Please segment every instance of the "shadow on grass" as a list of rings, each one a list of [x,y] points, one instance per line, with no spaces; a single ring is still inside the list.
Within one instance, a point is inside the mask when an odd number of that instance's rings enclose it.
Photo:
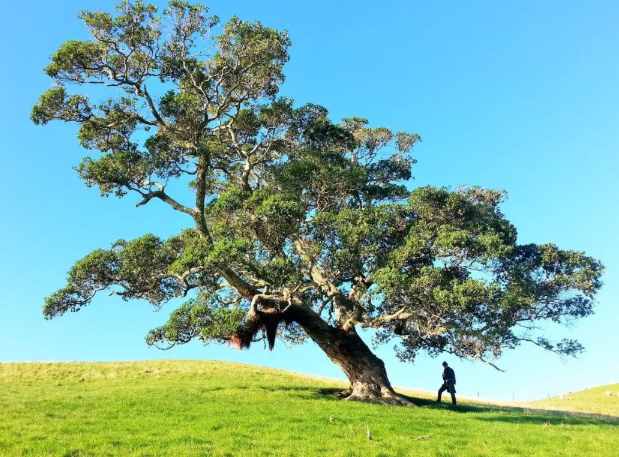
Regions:
[[[224,386],[206,387],[201,388],[201,392],[206,393],[223,392],[227,392],[235,390],[241,391],[255,390],[276,393],[288,393],[301,398],[327,398],[328,394],[317,393],[316,387],[312,386],[286,385],[259,386],[255,385],[247,385],[243,384],[233,385],[228,384]],[[335,391],[341,391],[341,389],[332,389]]]
[[[586,413],[538,409],[520,407],[470,403],[466,402],[453,407],[450,403],[436,403],[434,400],[403,395],[417,406],[430,409],[450,411],[456,413],[475,415],[477,420],[489,422],[504,422],[518,424],[561,425],[602,425],[619,426],[619,417],[606,415]],[[307,387],[314,392],[313,398],[336,400],[341,398],[342,388],[327,388],[317,389]]]
[[[503,422],[517,424],[560,425],[600,425],[619,426],[619,417],[598,414],[526,408],[526,407],[505,406],[481,403],[471,403],[467,401],[454,407],[449,402],[437,403],[433,400],[404,395],[418,407],[436,410],[442,410],[460,414],[472,415],[477,420],[488,422]],[[309,385],[274,385],[270,386],[251,386],[252,389],[276,393],[283,393],[288,396],[308,400],[316,400],[341,401],[344,392],[342,387],[327,387],[319,388]],[[235,386],[215,387],[204,389],[208,392],[233,389],[246,390],[247,386],[240,384]]]
[[[286,385],[276,385],[274,386],[254,386],[251,388],[272,392],[298,392],[305,393],[310,396],[315,396],[316,388],[312,386]],[[333,390],[338,390],[337,388]]]

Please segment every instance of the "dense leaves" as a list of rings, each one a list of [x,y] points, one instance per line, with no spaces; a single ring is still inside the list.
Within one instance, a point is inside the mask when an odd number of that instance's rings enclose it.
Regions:
[[[399,357],[412,361],[419,350],[487,360],[526,341],[566,355],[581,349],[575,340],[552,342],[536,327],[540,321],[562,322],[591,314],[602,271],[600,263],[580,252],[560,249],[552,244],[518,244],[516,229],[499,210],[504,193],[475,187],[453,190],[431,187],[409,188],[415,158],[410,154],[421,139],[418,134],[371,126],[365,118],[353,117],[334,123],[325,108],[311,103],[297,108],[292,100],[278,95],[290,43],[287,33],[234,17],[221,27],[204,6],[173,0],[162,13],[148,3],[123,1],[116,15],[88,11],[80,15],[91,33],[91,40],[65,42],[53,55],[46,71],[56,84],[42,95],[32,111],[32,120],[41,125],[56,119],[79,124],[78,141],[91,152],[76,168],[86,185],[99,187],[102,195],[139,195],[138,207],[157,199],[184,215],[194,227],[165,241],[150,234],[132,241],[118,241],[109,250],[97,250],[76,263],[68,275],[67,286],[47,298],[44,314],[51,317],[79,309],[105,288],[126,299],[145,299],[157,306],[174,298],[190,295],[163,326],[149,333],[149,344],[178,344],[196,338],[204,340],[250,342],[258,331],[266,331],[270,346],[276,333],[295,342],[303,339],[295,319],[311,317],[350,334],[357,327],[375,328],[378,343],[397,338]],[[168,194],[167,185],[174,178],[191,188],[193,200],[185,204]],[[105,90],[80,90],[91,85]]]
[[[167,344],[171,346],[188,342],[195,338],[205,341],[213,340],[222,342],[228,340],[241,324],[246,311],[240,308],[222,307],[215,303],[209,302],[209,297],[200,296],[183,304],[172,313],[167,323],[163,326],[150,331],[146,339],[147,343],[152,345]]]
[[[149,233],[132,241],[117,240],[109,250],[98,249],[78,261],[68,273],[67,286],[47,298],[44,310],[45,317],[51,318],[69,311],[76,311],[89,302],[98,291],[113,288],[115,294],[125,299],[141,298],[155,305],[159,305],[175,297],[186,294],[191,288],[202,287],[206,288],[216,286],[216,278],[213,272],[214,264],[221,260],[222,253],[210,249],[195,231],[190,230],[164,241]]]
[[[443,189],[421,188],[412,192],[409,204],[416,217],[401,246],[391,252],[388,262],[374,274],[381,296],[381,313],[398,314],[379,335],[379,340],[386,340],[395,332],[401,339],[400,356],[404,359],[413,359],[418,349],[426,349],[432,352],[445,351],[464,357],[484,358],[488,354],[498,356],[505,347],[514,347],[524,340],[561,353],[574,353],[579,346],[564,343],[557,345],[531,336],[532,322],[545,319],[557,322],[588,315],[592,312],[592,300],[600,285],[601,264],[580,252],[559,250],[555,245],[517,245],[515,228],[505,220],[498,208],[501,198],[500,193],[474,188],[455,193]],[[377,315],[376,321],[385,320],[383,315]]]

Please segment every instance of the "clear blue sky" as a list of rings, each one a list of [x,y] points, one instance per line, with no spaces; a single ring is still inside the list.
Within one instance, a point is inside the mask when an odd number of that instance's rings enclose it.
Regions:
[[[553,335],[578,336],[588,350],[579,359],[564,359],[527,347],[506,354],[499,362],[508,372],[499,373],[481,364],[447,358],[456,369],[461,394],[506,400],[535,398],[603,383],[619,382],[619,338],[617,298],[619,294],[619,216],[617,211],[619,164],[619,3],[612,1],[427,2],[415,1],[214,1],[208,3],[214,13],[225,19],[234,14],[288,30],[293,42],[284,93],[301,103],[309,101],[327,106],[335,119],[352,115],[370,118],[372,124],[419,132],[422,136],[413,185],[477,185],[505,189],[510,194],[504,211],[519,229],[520,242],[554,242],[562,247],[580,249],[601,259],[607,268],[595,316],[567,328],[547,330]],[[183,218],[157,203],[135,209],[135,199],[101,199],[96,190],[84,188],[72,168],[82,156],[73,127],[58,123],[43,129],[29,122],[29,112],[39,93],[51,85],[42,71],[50,55],[64,39],[85,37],[76,15],[82,7],[110,10],[112,1],[17,2],[1,0],[0,39],[2,107],[0,111],[0,236],[4,243],[0,263],[0,360],[116,360],[162,358],[223,359],[256,363],[339,378],[341,374],[313,344],[295,348],[277,347],[273,354],[258,347],[242,353],[226,347],[194,344],[163,353],[145,346],[144,333],[165,320],[170,306],[155,314],[148,304],[103,296],[87,309],[53,321],[44,321],[40,311],[43,297],[62,285],[66,272],[76,259],[119,238],[132,238],[150,231],[166,237],[182,228]],[[414,365],[401,364],[388,346],[379,350],[395,384],[434,390],[440,382],[441,360],[421,357]]]

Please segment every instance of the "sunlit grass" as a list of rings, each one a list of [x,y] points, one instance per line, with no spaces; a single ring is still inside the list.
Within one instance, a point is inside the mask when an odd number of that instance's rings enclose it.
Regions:
[[[495,456],[509,455],[536,456],[615,456],[619,447],[619,420],[517,409],[475,405],[465,405],[455,410],[419,398],[417,408],[391,407],[340,401],[333,394],[340,386],[333,382],[312,379],[258,367],[218,362],[167,362],[94,363],[74,364],[0,364],[0,456],[48,456],[301,456],[314,455],[337,456]]]
[[[532,406],[550,409],[577,411],[619,416],[619,384],[612,384],[588,389],[582,391],[569,393],[544,400],[537,401],[531,403]]]

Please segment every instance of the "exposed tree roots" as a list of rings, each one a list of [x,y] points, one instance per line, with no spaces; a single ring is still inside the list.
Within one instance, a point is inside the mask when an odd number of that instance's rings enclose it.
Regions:
[[[407,406],[412,407],[416,406],[412,400],[405,396],[397,393],[393,389],[383,388],[378,392],[373,389],[350,389],[340,392],[337,397],[347,401],[356,401],[397,406]]]

